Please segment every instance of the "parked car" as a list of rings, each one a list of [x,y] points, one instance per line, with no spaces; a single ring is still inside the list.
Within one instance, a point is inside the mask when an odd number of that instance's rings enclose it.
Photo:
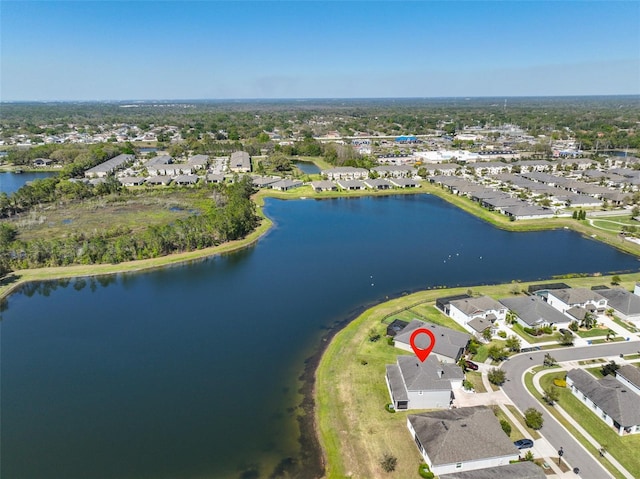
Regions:
[[[527,449],[533,447],[534,443],[533,440],[525,438],[514,442],[514,445],[519,449]]]
[[[465,360],[465,367],[470,370],[477,371],[479,368],[480,367],[476,364],[468,360]]]

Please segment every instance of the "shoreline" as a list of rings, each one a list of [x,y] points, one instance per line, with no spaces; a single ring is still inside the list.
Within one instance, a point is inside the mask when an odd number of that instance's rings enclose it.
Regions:
[[[594,239],[640,258],[640,246],[623,240],[629,248],[621,248],[599,236],[594,238],[585,231],[589,227],[571,219],[553,219],[513,222],[503,219],[497,214],[431,185],[424,186],[413,190],[369,192],[314,194],[308,194],[306,190],[289,192],[259,191],[252,198],[257,207],[256,214],[261,218],[259,226],[245,238],[214,247],[144,260],[115,264],[79,265],[64,267],[53,267],[15,271],[0,281],[0,302],[7,301],[9,296],[27,283],[71,278],[144,272],[169,266],[175,266],[235,252],[253,246],[275,226],[275,222],[264,214],[265,198],[273,198],[283,200],[352,198],[370,196],[389,196],[401,194],[433,194],[450,205],[458,208],[500,229],[517,232],[563,229],[570,229],[589,239]],[[462,287],[452,287],[400,292],[394,295],[360,307],[353,311],[345,318],[336,322],[321,336],[317,345],[305,359],[302,371],[299,376],[301,398],[299,407],[302,412],[296,419],[300,429],[300,470],[305,473],[305,477],[330,477],[332,464],[319,417],[318,383],[325,363],[338,336],[351,327],[358,329],[358,324],[364,321],[373,310],[384,308],[406,298],[415,298],[421,295],[442,294]],[[475,290],[498,285],[470,286]],[[551,281],[555,278],[549,279],[539,281]]]

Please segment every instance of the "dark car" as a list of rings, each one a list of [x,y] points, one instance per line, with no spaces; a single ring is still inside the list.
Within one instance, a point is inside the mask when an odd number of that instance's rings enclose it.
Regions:
[[[533,447],[534,443],[533,440],[525,438],[514,442],[514,445],[519,449],[527,449]]]
[[[465,365],[466,369],[477,371],[479,368],[479,366],[471,361],[465,360]]]

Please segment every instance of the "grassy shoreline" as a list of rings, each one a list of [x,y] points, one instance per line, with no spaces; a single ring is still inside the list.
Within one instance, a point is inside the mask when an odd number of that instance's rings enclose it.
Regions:
[[[421,459],[406,428],[406,412],[388,413],[384,408],[389,399],[384,377],[385,365],[394,363],[396,356],[404,352],[389,346],[385,341],[369,342],[368,337],[371,328],[382,330],[382,320],[395,312],[404,312],[408,307],[444,296],[466,292],[468,287],[425,290],[383,302],[368,309],[335,334],[327,346],[316,371],[315,394],[315,422],[326,468],[325,477],[407,478],[417,476],[416,470]],[[512,296],[513,283],[473,287],[474,293],[486,294],[495,298]],[[593,276],[562,280],[573,287],[587,287],[610,282],[612,276]],[[390,453],[399,459],[396,472],[386,473],[378,465],[383,453]],[[621,285],[630,289],[640,278],[640,273],[621,275]],[[542,281],[533,281],[519,284],[523,288]]]

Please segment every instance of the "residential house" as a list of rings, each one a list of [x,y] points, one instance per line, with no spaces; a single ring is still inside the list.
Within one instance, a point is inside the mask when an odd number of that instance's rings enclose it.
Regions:
[[[346,190],[363,190],[367,188],[363,181],[359,180],[338,180],[336,183],[341,189]]]
[[[189,159],[187,163],[192,169],[194,171],[207,168],[209,160],[209,156],[200,154],[199,155],[195,155]]]
[[[564,314],[566,314],[573,318],[579,318],[579,314],[583,316],[586,311],[600,314],[604,313],[607,307],[607,299],[595,291],[584,288],[569,288],[565,289],[556,289],[547,291],[547,302],[553,307]]]
[[[258,188],[271,188],[272,185],[282,180],[280,177],[271,177],[257,176],[252,178],[252,184]]]
[[[185,174],[183,175],[178,175],[173,178],[173,180],[174,184],[178,185],[185,186],[195,185],[197,182],[199,177],[197,175]]]
[[[336,191],[337,187],[335,183],[331,181],[326,180],[322,180],[320,181],[315,181],[311,182],[311,185],[314,190],[314,191],[318,192],[325,191]]]
[[[417,171],[415,167],[407,165],[398,165],[394,166],[390,165],[376,166],[372,170],[376,172],[382,178],[411,178],[416,175]]]
[[[462,356],[471,338],[469,334],[458,331],[432,323],[421,321],[417,319],[414,319],[394,336],[394,346],[398,348],[409,352],[413,351],[410,342],[411,334],[417,329],[422,328],[430,330],[433,333],[436,340],[431,353],[441,362],[456,363]],[[415,339],[416,346],[420,349],[426,349],[429,347],[431,340],[426,334],[419,334]]]
[[[418,448],[430,470],[438,476],[446,474],[506,466],[512,461],[516,461],[519,456],[519,451],[503,431],[492,409],[486,406],[470,407],[408,415],[407,426]]]
[[[52,160],[43,158],[38,158],[33,161],[34,168],[35,167],[45,167],[49,166],[52,162]]]
[[[208,173],[206,176],[206,182],[211,183],[223,183],[225,178],[226,177],[222,174],[218,174]]]
[[[417,188],[421,186],[419,182],[415,180],[408,178],[391,178],[388,180],[394,187],[401,188]]]
[[[555,326],[559,328],[567,328],[570,321],[569,318],[545,302],[540,296],[534,295],[530,296],[504,298],[499,300],[502,304],[515,314],[517,322],[523,327],[538,328],[545,326]]]
[[[371,189],[378,190],[390,189],[391,185],[387,180],[383,179],[367,179],[363,181],[365,182],[364,183],[367,187]]]
[[[163,185],[161,186],[166,186],[170,184],[172,180],[171,176],[166,176],[161,175],[157,176],[153,176],[146,179],[145,184],[152,186]]]
[[[620,366],[616,372],[616,379],[626,387],[633,391],[636,394],[640,395],[640,369],[634,365],[628,364]]]
[[[173,158],[167,155],[163,155],[152,158],[143,164],[147,171],[150,176],[157,176],[161,175],[163,176],[167,175],[165,168],[173,163]]]
[[[576,397],[585,404],[603,421],[614,429],[620,435],[640,433],[640,396],[628,388],[624,383],[609,375],[599,380],[582,369],[571,369],[566,376],[567,386]]]
[[[633,322],[640,326],[640,297],[622,288],[614,288],[610,289],[602,289],[597,291],[599,295],[607,299],[607,307],[612,308],[621,319]]]
[[[462,388],[464,374],[461,368],[455,364],[439,363],[434,356],[430,356],[423,362],[411,354],[410,356],[398,356],[396,364],[386,365],[386,382],[393,406],[396,410],[419,409],[449,408],[454,398],[453,390]]]
[[[369,177],[369,171],[363,168],[347,167],[336,167],[331,169],[326,170],[322,170],[321,174],[326,177],[330,180],[352,180],[365,179]]]
[[[494,323],[497,321],[504,321],[506,316],[507,308],[497,301],[487,296],[476,297],[454,300],[449,303],[449,316],[472,333],[480,336],[483,331],[488,328],[494,329]]]
[[[124,186],[139,186],[145,183],[145,178],[139,177],[122,177],[117,180]]]
[[[249,153],[244,151],[237,151],[232,153],[229,162],[229,167],[231,171],[236,172],[244,172],[246,173],[251,172],[251,161]]]
[[[85,177],[90,178],[103,178],[117,170],[134,161],[135,157],[134,155],[126,154],[121,154],[85,171]]]
[[[455,472],[438,476],[440,479],[530,479],[545,479],[546,475],[543,469],[535,463],[531,461],[522,461],[506,465],[495,467],[465,471]]]
[[[271,188],[275,190],[286,191],[303,186],[303,182],[299,180],[283,179],[271,184]]]

